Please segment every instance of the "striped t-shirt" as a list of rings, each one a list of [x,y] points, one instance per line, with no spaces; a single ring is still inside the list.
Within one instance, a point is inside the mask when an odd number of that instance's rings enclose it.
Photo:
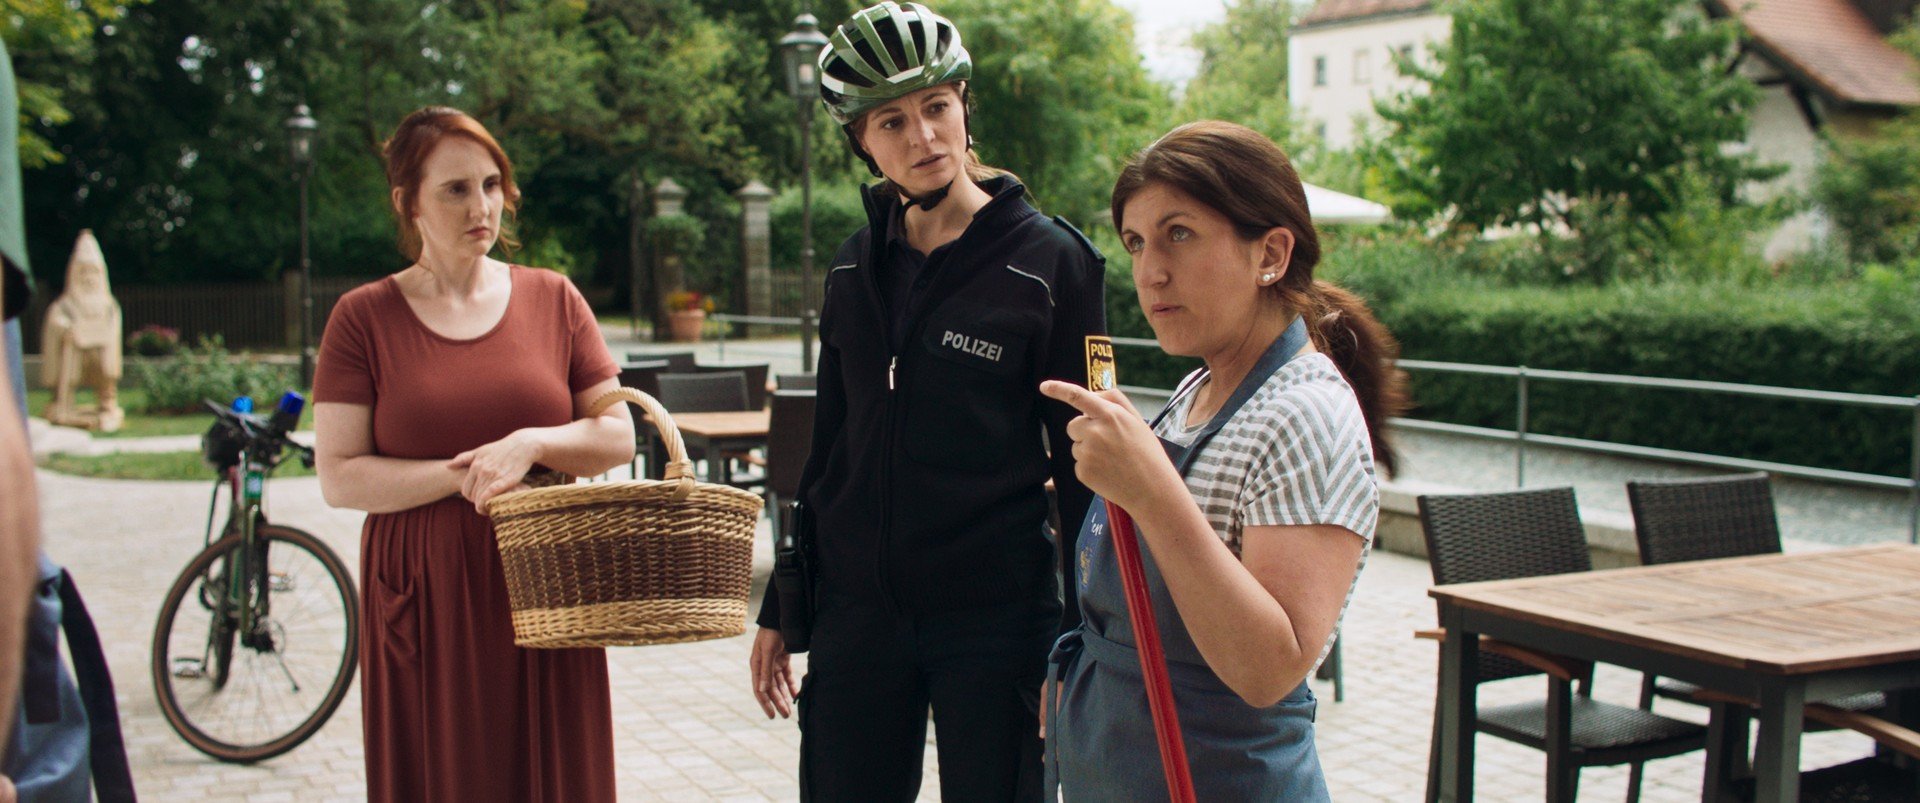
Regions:
[[[1354,577],[1364,567],[1378,517],[1378,491],[1371,445],[1363,415],[1351,388],[1325,354],[1313,353],[1296,356],[1272,375],[1201,450],[1185,475],[1189,490],[1217,534],[1238,557],[1247,526],[1337,524],[1366,540]],[[1186,420],[1197,386],[1182,392],[1155,428],[1156,434],[1176,443],[1189,444],[1207,422]],[[1342,618],[1353,593],[1351,585],[1341,611]],[[1324,659],[1332,641],[1328,641],[1316,662]]]

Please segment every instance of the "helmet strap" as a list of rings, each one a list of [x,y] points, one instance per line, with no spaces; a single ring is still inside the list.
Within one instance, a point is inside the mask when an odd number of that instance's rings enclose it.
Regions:
[[[905,206],[910,207],[918,204],[924,211],[931,211],[949,196],[953,183],[950,183],[930,192],[917,196],[905,193],[908,199]],[[964,172],[960,176],[956,176],[955,182],[964,177]]]

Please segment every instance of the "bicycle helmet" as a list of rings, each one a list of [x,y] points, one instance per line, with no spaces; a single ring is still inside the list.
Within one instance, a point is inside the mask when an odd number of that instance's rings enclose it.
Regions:
[[[889,0],[862,10],[834,30],[819,58],[820,94],[830,117],[845,127],[871,109],[924,88],[969,80],[973,63],[954,24],[919,3],[898,4]]]

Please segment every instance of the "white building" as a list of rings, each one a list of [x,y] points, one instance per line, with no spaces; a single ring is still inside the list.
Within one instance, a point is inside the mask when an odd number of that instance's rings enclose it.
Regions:
[[[1358,142],[1362,126],[1378,119],[1373,103],[1419,87],[1419,81],[1402,74],[1394,59],[1399,54],[1420,64],[1430,64],[1434,48],[1448,40],[1452,17],[1437,10],[1432,0],[1321,0],[1294,25],[1289,37],[1289,98],[1292,106],[1331,149],[1346,150]]]
[[[1823,131],[1854,134],[1900,109],[1920,106],[1920,65],[1888,42],[1888,35],[1912,16],[1920,0],[1701,0],[1705,14],[1736,19],[1744,31],[1740,72],[1763,90],[1745,146],[1766,163],[1786,164],[1789,172],[1774,181],[1751,189],[1756,199],[1809,190],[1822,154],[1818,141]],[[1430,0],[1319,0],[1291,31],[1289,46],[1289,99],[1297,114],[1333,149],[1352,148],[1367,125],[1379,121],[1373,103],[1419,85],[1395,69],[1391,54],[1401,51],[1423,64],[1450,36],[1451,19]],[[1802,248],[1823,234],[1826,224],[1817,212],[1807,212],[1786,223],[1770,237],[1764,252],[1773,259]]]

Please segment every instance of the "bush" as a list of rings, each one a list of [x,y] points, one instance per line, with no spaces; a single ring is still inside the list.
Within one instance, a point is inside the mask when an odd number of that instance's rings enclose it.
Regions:
[[[1920,282],[1888,268],[1876,286],[1801,287],[1782,283],[1758,289],[1731,283],[1628,285],[1611,288],[1424,288],[1378,310],[1402,343],[1407,358],[1704,380],[1900,396],[1920,395],[1920,313],[1911,302]],[[1890,475],[1905,475],[1910,470],[1911,412],[1758,399],[1725,394],[1540,382],[1529,385],[1529,431],[1534,432]],[[1504,429],[1515,423],[1515,382],[1506,378],[1414,372],[1415,417]]]
[[[1601,288],[1573,282],[1525,281],[1531,241],[1426,245],[1410,234],[1355,230],[1323,233],[1326,257],[1317,275],[1356,290],[1400,341],[1405,358],[1689,379],[1912,397],[1920,393],[1920,275],[1920,260],[1850,268],[1861,277],[1849,280],[1823,255],[1775,280],[1743,275],[1715,281],[1624,282]],[[1532,432],[1898,476],[1909,473],[1913,418],[1909,411],[1757,399],[1726,394],[1625,388],[1540,380],[1529,384],[1529,428]],[[1411,371],[1416,418],[1511,430],[1516,420],[1515,380]],[[1108,257],[1107,302],[1110,329],[1116,336],[1153,337],[1135,302],[1128,258],[1109,230],[1089,232]],[[1124,384],[1169,388],[1197,364],[1151,348],[1119,351],[1119,374]]]
[[[174,354],[180,347],[181,338],[178,330],[155,324],[146,324],[128,336],[126,346],[128,351],[137,356],[164,356]]]
[[[824,276],[824,270],[841,242],[868,223],[857,180],[837,180],[830,183],[815,182],[812,194],[812,224],[814,240],[816,276]],[[803,203],[801,188],[796,184],[781,191],[772,201],[770,209],[770,258],[772,271],[799,273],[801,261]]]
[[[704,243],[706,231],[706,222],[691,215],[678,214],[653,217],[647,224],[647,233],[651,244],[661,256],[672,255],[688,257],[696,253]]]
[[[244,354],[236,356],[228,352],[219,336],[203,336],[196,346],[183,348],[175,359],[131,366],[134,382],[145,391],[146,399],[143,413],[187,413],[201,411],[203,398],[225,403],[242,394],[271,402],[292,385],[295,379],[286,367],[257,361]]]

